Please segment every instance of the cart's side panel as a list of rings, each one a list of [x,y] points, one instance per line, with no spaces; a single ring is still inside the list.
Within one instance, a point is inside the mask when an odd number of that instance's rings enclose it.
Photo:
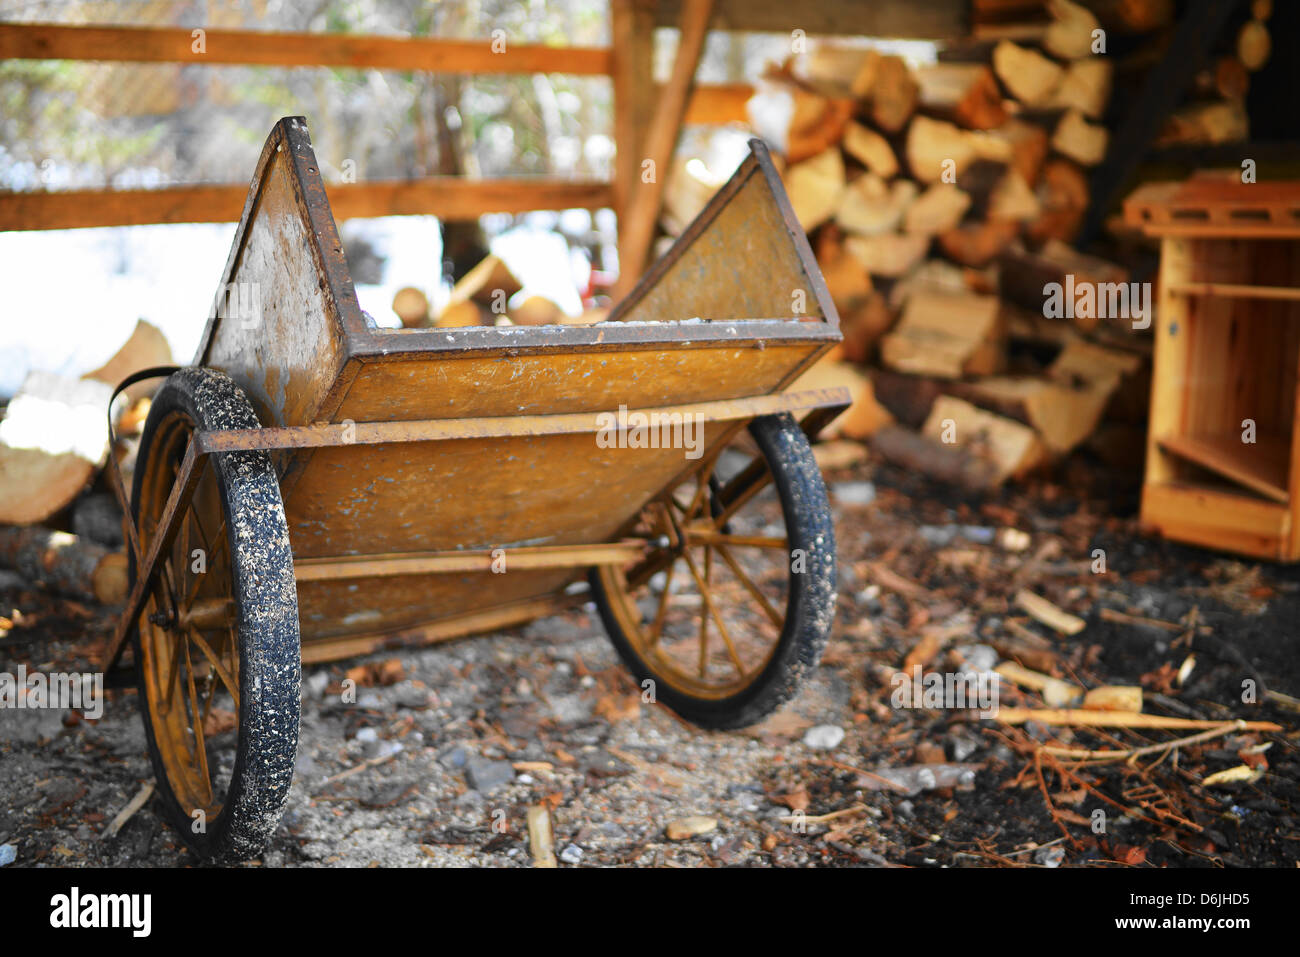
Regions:
[[[195,363],[226,371],[246,391],[264,425],[304,425],[330,413],[339,398],[334,386],[348,358],[348,337],[362,321],[304,123],[296,117],[278,123],[263,151]]]
[[[762,395],[778,390],[817,352],[829,348],[829,342],[710,342],[710,344],[664,343],[607,351],[555,348],[522,354],[487,356],[467,352],[362,364],[345,400],[333,420],[386,421],[585,412],[616,410],[621,403],[633,408]]]
[[[838,328],[838,318],[805,235],[794,214],[765,146],[758,140],[751,141],[752,154],[666,253],[646,274],[611,314],[610,320],[666,321],[697,317],[710,320],[756,319],[794,316]]]
[[[506,572],[383,577],[300,583],[299,602],[304,642],[336,635],[386,631],[547,594],[585,572],[581,570],[510,570],[511,546],[584,544],[615,539],[643,505],[695,462],[684,448],[602,448],[593,434],[555,435],[319,449],[311,461],[309,480],[298,484],[288,516],[295,557],[502,548]],[[703,456],[738,426],[732,422],[704,423],[695,450]]]

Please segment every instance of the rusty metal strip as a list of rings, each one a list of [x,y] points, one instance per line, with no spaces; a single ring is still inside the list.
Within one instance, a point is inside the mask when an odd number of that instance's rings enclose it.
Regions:
[[[135,581],[112,637],[102,659],[101,669],[106,672],[112,669],[120,656],[125,639],[144,605],[147,591],[154,578],[161,555],[172,543],[178,530],[178,518],[189,505],[201,475],[201,465],[206,453],[200,450],[196,441],[191,440],[159,521],[157,532],[150,544],[143,566],[137,565],[135,571]]]
[[[830,406],[848,406],[849,392],[841,387],[681,405],[626,410],[622,415],[610,412],[383,422],[316,424],[304,426],[198,432],[195,440],[201,454],[242,451],[332,447],[358,445],[573,434],[594,434],[611,427],[609,416],[614,416],[613,430],[622,432],[633,415],[699,415],[704,422],[729,421]]]
[[[644,541],[557,546],[503,547],[499,549],[406,553],[360,556],[319,557],[294,559],[295,578],[300,582],[419,574],[492,571],[495,563],[503,560],[508,570],[590,567],[596,565],[628,563],[640,559],[650,544]]]
[[[113,422],[113,408],[118,396],[131,385],[150,378],[166,378],[179,371],[181,367],[171,366],[158,366],[140,370],[127,377],[118,384],[111,396],[107,408],[109,447],[107,470],[109,474],[111,490],[118,502],[125,520],[126,536],[130,557],[138,565],[141,559],[138,533],[131,518],[130,502],[114,451],[116,441]]]

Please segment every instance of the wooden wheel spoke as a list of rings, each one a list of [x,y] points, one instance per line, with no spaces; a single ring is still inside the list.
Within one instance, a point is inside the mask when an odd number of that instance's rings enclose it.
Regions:
[[[239,695],[238,684],[208,643],[196,628],[191,627],[188,631],[191,640],[197,645],[233,698],[236,710],[239,708]]]
[[[666,618],[670,597],[673,574],[676,566],[676,561],[674,557],[667,565],[663,590],[655,617],[648,638],[647,647],[652,648],[658,644]]]
[[[719,554],[735,576],[754,598],[778,630],[783,629],[784,621],[782,616],[752,580],[744,571],[725,545],[719,543],[716,547]]]
[[[740,535],[694,528],[687,531],[689,542],[696,545],[715,546],[749,547],[786,550],[788,546],[788,538],[769,536]]]
[[[705,562],[706,566],[704,575],[700,574],[698,567],[688,551],[683,551],[683,556],[701,594],[703,607],[701,621],[701,666],[700,677],[704,676],[703,668],[706,657],[704,641],[707,619],[712,618],[722,638],[729,656],[741,678],[745,678],[745,670],[723,621],[713,602],[711,592],[707,581],[711,567],[711,549],[705,548]]]
[[[197,698],[192,661],[189,651],[189,642],[182,642],[185,650],[188,690],[190,705],[191,727],[195,749],[195,757],[198,770],[206,791],[208,804],[212,803],[212,787],[206,752],[206,744],[200,711],[197,704]]]

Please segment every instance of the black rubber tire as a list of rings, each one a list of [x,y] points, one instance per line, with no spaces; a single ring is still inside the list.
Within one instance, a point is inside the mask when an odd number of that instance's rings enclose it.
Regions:
[[[295,763],[301,708],[301,668],[298,606],[291,549],[278,479],[266,452],[230,452],[212,456],[226,522],[239,649],[240,706],[236,755],[225,804],[202,833],[194,834],[191,819],[173,794],[155,737],[147,705],[138,628],[132,635],[141,713],[164,816],[189,847],[201,857],[218,863],[245,860],[260,854],[280,821],[289,795]],[[154,398],[140,444],[132,495],[132,516],[138,527],[141,488],[157,427],[167,416],[179,412],[199,429],[259,428],[259,421],[243,391],[227,375],[210,369],[188,368],[169,376]]]
[[[748,428],[771,472],[784,515],[790,550],[803,549],[806,556],[806,572],[790,574],[784,626],[769,663],[750,685],[728,698],[712,699],[697,698],[669,686],[645,663],[621,629],[599,576],[593,569],[589,579],[596,604],[613,645],[638,682],[655,679],[656,700],[700,727],[721,730],[752,726],[792,698],[805,677],[817,667],[833,623],[837,597],[836,547],[831,513],[825,485],[806,434],[789,414],[757,417]]]

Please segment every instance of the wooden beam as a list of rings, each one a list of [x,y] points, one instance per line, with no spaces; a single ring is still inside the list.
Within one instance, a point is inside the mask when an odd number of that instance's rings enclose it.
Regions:
[[[522,212],[541,209],[600,208],[613,207],[613,191],[608,183],[519,178],[470,181],[455,176],[422,179],[333,185],[327,189],[331,207],[336,220],[394,215],[433,215],[445,220],[472,220],[488,212]],[[0,193],[0,230],[58,229],[164,223],[238,222],[248,191],[247,185],[212,185],[140,190],[88,190]]]
[[[650,544],[646,541],[555,546],[505,547],[491,549],[353,556],[295,558],[294,569],[297,582],[409,575],[460,573],[477,571],[490,572],[502,558],[508,570],[529,570],[559,568],[588,568],[599,565],[623,565],[643,559]]]
[[[630,201],[640,174],[644,135],[654,111],[653,59],[654,0],[611,0],[610,8],[613,61],[614,130],[616,149],[614,181],[615,207],[621,228],[628,215]]]
[[[795,27],[810,35],[843,35],[933,39],[966,37],[970,31],[970,0],[878,0],[872,3],[861,0],[820,0],[816,3],[792,4],[786,0],[716,0],[715,12],[710,25],[713,29],[783,33],[789,35]],[[658,26],[676,26],[686,0],[661,0],[658,5]]]
[[[193,29],[184,27],[74,26],[47,24],[0,23],[0,59],[48,59],[215,64],[250,64],[294,67],[323,66],[465,74],[553,73],[580,75],[609,75],[612,67],[612,51],[606,48],[566,47],[506,43],[495,51],[491,36],[478,40],[451,40],[425,37],[371,36],[331,33],[290,33],[202,28],[201,44]]]
[[[620,223],[619,252],[620,275],[614,290],[615,299],[621,298],[632,289],[645,267],[653,241],[663,189],[694,81],[713,9],[713,0],[683,0],[679,44],[671,75],[658,100],[651,123],[644,140],[646,157],[652,164],[653,175],[634,181],[635,187],[629,196],[625,221]]]

